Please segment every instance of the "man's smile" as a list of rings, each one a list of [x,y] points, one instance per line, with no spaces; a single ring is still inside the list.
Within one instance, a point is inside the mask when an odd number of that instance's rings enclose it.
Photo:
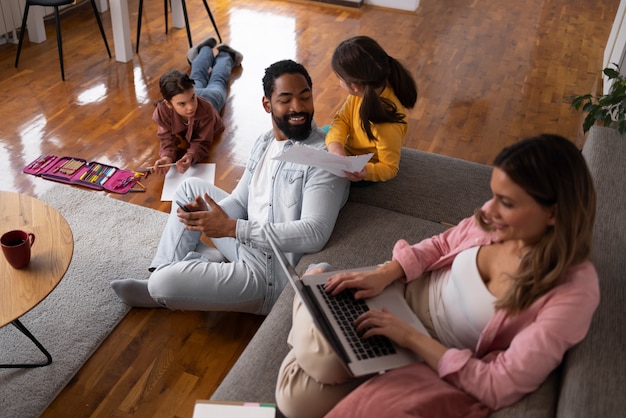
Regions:
[[[301,124],[305,123],[307,119],[305,114],[293,114],[293,115],[289,115],[288,118],[289,123],[294,124]]]

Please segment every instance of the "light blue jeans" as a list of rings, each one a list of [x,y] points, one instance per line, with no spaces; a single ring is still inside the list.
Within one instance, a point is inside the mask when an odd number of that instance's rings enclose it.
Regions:
[[[202,97],[209,101],[214,107],[219,114],[226,103],[227,90],[227,86],[231,73],[233,65],[233,61],[231,55],[226,52],[219,52],[215,57],[212,48],[206,47],[201,48],[197,57],[193,60],[190,77],[194,82],[195,91],[197,95]]]
[[[238,254],[239,242],[233,238],[212,239],[217,250],[202,243],[200,232],[185,230],[177,215],[178,206],[173,202],[172,209],[163,232],[156,254],[150,266],[155,269],[148,280],[148,290],[152,298],[168,308],[176,310],[223,311],[249,312],[257,314],[261,313],[266,294],[266,278],[260,273],[267,267],[259,260],[259,265],[251,266],[249,262],[240,261]],[[190,179],[177,188],[174,199],[186,203],[190,202],[197,196],[206,193],[217,202],[228,196],[226,192],[207,182],[196,179]]]

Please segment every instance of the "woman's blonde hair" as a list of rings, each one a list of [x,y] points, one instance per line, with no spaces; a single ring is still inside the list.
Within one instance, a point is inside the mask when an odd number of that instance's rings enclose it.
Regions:
[[[523,189],[543,207],[555,207],[555,223],[525,256],[521,261],[518,273],[513,276],[514,284],[496,303],[496,308],[506,309],[509,313],[516,314],[527,308],[540,297],[554,287],[568,268],[589,258],[596,210],[596,194],[592,179],[585,161],[579,150],[572,142],[558,135],[543,134],[535,137],[525,139],[502,150],[494,161],[494,166],[504,171],[511,180]],[[481,212],[477,211],[477,218],[483,227],[490,228],[485,222]]]

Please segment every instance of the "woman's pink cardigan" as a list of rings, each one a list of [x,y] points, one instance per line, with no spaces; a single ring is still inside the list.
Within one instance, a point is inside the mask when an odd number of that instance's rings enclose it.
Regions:
[[[557,286],[534,302],[530,307],[520,314],[512,316],[502,310],[498,310],[482,332],[474,353],[470,350],[448,349],[440,360],[437,372],[440,377],[472,395],[493,410],[513,404],[526,394],[535,390],[561,362],[565,352],[584,338],[588,330],[595,310],[599,303],[599,287],[597,273],[589,260],[568,269]],[[404,239],[397,242],[393,250],[393,259],[399,262],[405,273],[407,282],[416,279],[423,273],[451,265],[454,258],[460,251],[478,245],[487,245],[495,241],[493,233],[485,232],[472,217],[464,220],[456,226],[439,235],[411,246]]]

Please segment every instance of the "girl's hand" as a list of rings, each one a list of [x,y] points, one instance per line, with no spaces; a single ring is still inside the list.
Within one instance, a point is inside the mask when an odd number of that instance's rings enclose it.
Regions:
[[[193,160],[190,156],[186,154],[180,159],[176,162],[176,165],[178,172],[182,174],[186,172],[192,164]]]
[[[164,175],[166,174],[170,167],[158,167],[164,165],[170,164],[174,161],[169,157],[162,157],[155,161],[154,166],[150,169],[151,173],[155,174]]]
[[[346,289],[352,288],[359,289],[354,296],[357,299],[367,298],[375,296],[381,293],[386,286],[404,275],[403,271],[399,265],[389,266],[394,263],[393,261],[374,270],[358,272],[339,273],[329,277],[324,289],[333,295],[337,295]]]
[[[345,151],[343,145],[338,142],[332,142],[327,145],[327,148],[328,152],[338,155],[343,156],[347,155],[345,153]]]
[[[365,167],[361,171],[357,172],[351,172],[343,171],[348,179],[354,182],[362,181],[367,175],[367,171]],[[346,156],[345,150],[343,145],[338,142],[332,142],[327,145],[328,152],[338,155],[342,156]]]
[[[364,180],[367,174],[367,170],[365,166],[360,172],[343,172],[345,173],[347,178],[352,181],[354,182],[358,182]]]

